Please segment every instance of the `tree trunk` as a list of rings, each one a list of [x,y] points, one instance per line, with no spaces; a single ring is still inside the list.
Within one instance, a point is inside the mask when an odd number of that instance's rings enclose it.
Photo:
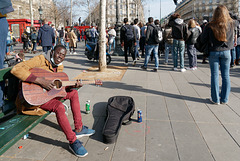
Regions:
[[[106,70],[106,41],[106,29],[105,25],[106,19],[106,0],[100,0],[100,29],[99,46],[99,69],[101,72],[105,70]]]
[[[31,23],[31,27],[34,27],[33,14],[32,4],[33,4],[32,0],[29,0],[30,12],[30,17]]]

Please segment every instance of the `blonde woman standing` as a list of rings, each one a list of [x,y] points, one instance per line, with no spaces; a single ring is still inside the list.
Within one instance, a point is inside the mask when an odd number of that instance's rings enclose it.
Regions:
[[[211,73],[211,96],[210,100],[212,103],[217,105],[222,104],[226,104],[228,101],[231,87],[230,82],[230,76],[229,76],[231,56],[230,51],[233,47],[234,34],[234,26],[232,18],[230,17],[228,9],[224,5],[220,5],[215,9],[212,20],[204,29],[203,33],[201,37],[201,42],[204,43],[208,40],[209,61]],[[219,68],[221,72],[222,82],[221,93],[219,90]]]
[[[188,30],[190,34],[189,37],[186,42],[187,46],[187,52],[189,60],[189,69],[192,70],[196,70],[197,68],[197,60],[196,47],[195,49],[194,45],[197,41],[197,39],[201,32],[197,26],[195,20],[191,19],[188,24]]]

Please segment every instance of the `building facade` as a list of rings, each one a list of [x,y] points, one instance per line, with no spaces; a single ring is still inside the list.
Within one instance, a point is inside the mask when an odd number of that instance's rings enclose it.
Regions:
[[[129,22],[133,22],[134,19],[137,18],[139,19],[139,22],[141,22],[145,23],[144,15],[144,11],[143,6],[141,2],[141,0],[120,0],[119,9],[119,14],[120,12],[119,19],[122,24],[124,18],[128,17],[129,21]],[[106,13],[106,25],[107,27],[114,26],[116,23],[116,0],[107,0]],[[87,25],[90,24],[90,20],[92,25],[93,24],[94,24],[98,26],[100,22],[99,23],[100,17],[100,3],[99,3],[90,14],[91,14],[91,18],[90,15],[86,18],[85,22]]]
[[[198,20],[196,21],[202,22],[202,20],[207,19],[208,21],[211,20],[214,11],[217,6],[221,4],[225,5],[228,9],[229,11],[238,15],[240,10],[239,8],[240,0],[184,0],[176,6],[176,8],[175,12],[179,13],[184,20],[187,21],[192,18]]]
[[[30,9],[29,0],[12,0],[12,4],[15,11],[9,14],[7,18],[10,19],[30,19]],[[41,5],[43,13],[42,18],[48,18],[50,13],[51,13],[51,6],[53,5],[53,1],[51,0],[32,0],[33,20],[38,20],[40,19],[40,15],[38,10]],[[51,19],[49,19],[49,21],[54,21]]]

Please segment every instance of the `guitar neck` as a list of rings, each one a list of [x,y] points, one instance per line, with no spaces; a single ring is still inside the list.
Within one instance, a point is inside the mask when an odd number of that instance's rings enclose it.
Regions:
[[[76,81],[62,81],[62,86],[74,86],[76,83]],[[94,84],[95,82],[95,80],[80,80],[80,83],[84,85],[89,84]]]

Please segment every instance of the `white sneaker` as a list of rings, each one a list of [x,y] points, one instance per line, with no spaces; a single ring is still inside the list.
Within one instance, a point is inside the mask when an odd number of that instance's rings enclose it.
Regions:
[[[136,60],[134,60],[132,65],[135,66],[136,64]]]
[[[197,67],[193,67],[193,70],[197,70]]]
[[[75,55],[78,53],[74,52],[72,53]]]
[[[210,102],[211,102],[215,105],[220,105],[220,103],[218,102],[214,102],[211,97],[209,98]]]
[[[72,52],[70,52],[70,55],[72,55]]]
[[[128,63],[124,63],[124,65],[128,65]]]
[[[184,72],[187,70],[184,68],[183,68],[179,71]]]
[[[173,71],[178,71],[178,69],[177,68],[173,68]]]

